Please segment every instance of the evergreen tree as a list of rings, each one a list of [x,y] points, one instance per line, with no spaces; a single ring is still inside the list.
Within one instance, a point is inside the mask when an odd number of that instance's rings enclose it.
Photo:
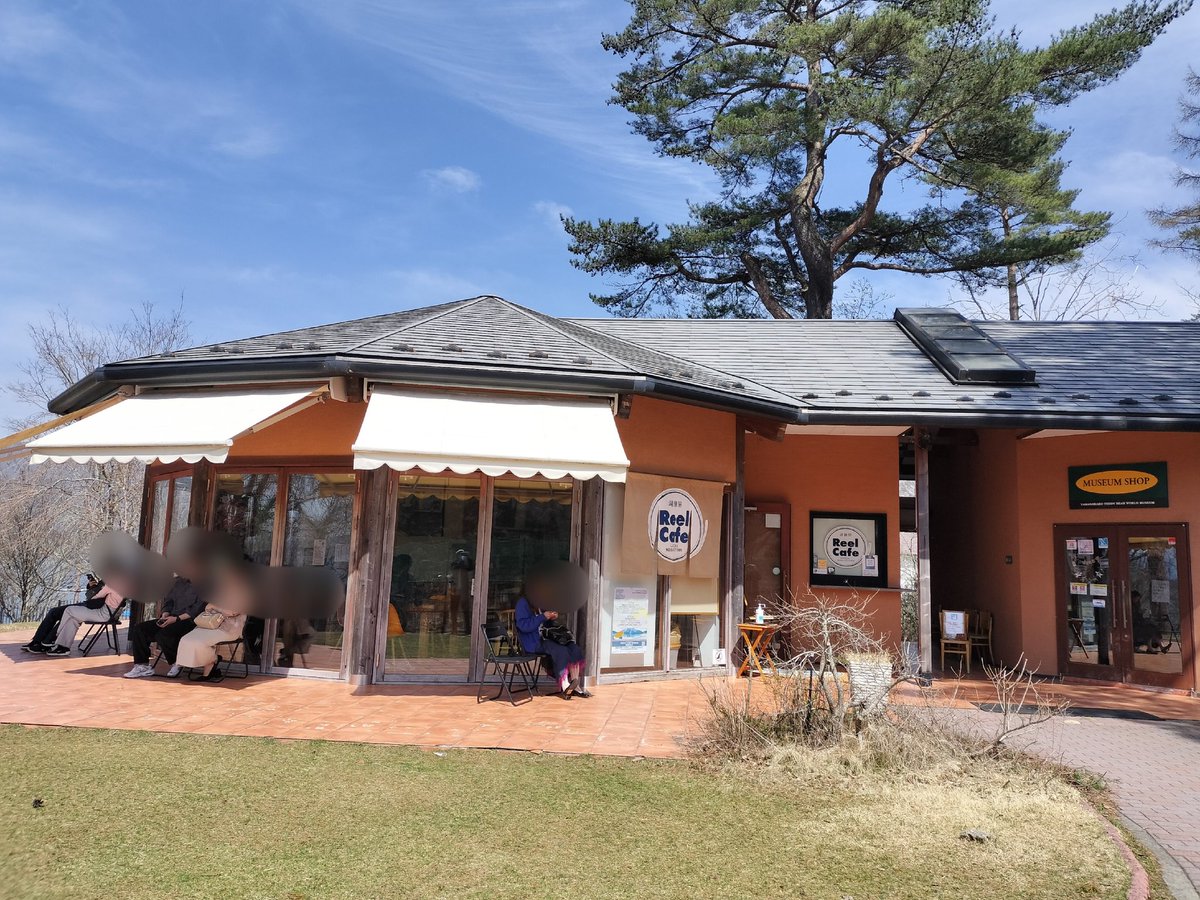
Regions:
[[[1161,247],[1186,253],[1200,261],[1200,172],[1180,168],[1176,176],[1176,186],[1191,192],[1193,196],[1191,200],[1176,208],[1160,208],[1151,212],[1151,218],[1156,224],[1170,232],[1170,236],[1155,242]],[[1181,102],[1181,124],[1176,133],[1176,144],[1188,159],[1200,160],[1200,131],[1185,131],[1188,127],[1200,128],[1200,73],[1189,71],[1186,81],[1186,95]]]
[[[835,281],[857,269],[1004,280],[1012,267],[1063,260],[1106,232],[1106,216],[1070,210],[1074,196],[1060,187],[1061,164],[1055,158],[1065,136],[1039,125],[1036,115],[1112,80],[1128,67],[1192,0],[1135,2],[1060,33],[1044,46],[1025,48],[1016,31],[997,30],[986,0],[632,0],[633,19],[622,32],[604,36],[604,47],[631,61],[616,83],[614,101],[633,113],[635,130],[654,143],[659,153],[702,163],[717,172],[723,188],[718,199],[692,205],[688,222],[665,226],[615,220],[564,219],[577,268],[623,280],[615,294],[592,298],[620,316],[677,309],[699,316],[831,317]],[[885,188],[902,178],[921,188],[926,202],[913,208],[889,209],[883,203]]]

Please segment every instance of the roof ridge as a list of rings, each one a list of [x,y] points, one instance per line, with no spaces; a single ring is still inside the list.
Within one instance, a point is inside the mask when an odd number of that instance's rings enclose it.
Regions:
[[[695,368],[718,374],[728,379],[734,384],[750,383],[768,393],[786,397],[795,402],[806,405],[802,400],[776,388],[773,388],[758,381],[696,360],[657,349],[627,338],[604,334],[573,319],[567,319],[571,324],[592,333],[599,334],[608,340],[629,345],[647,353],[652,353],[673,361],[685,367]],[[611,355],[593,346],[593,349],[612,359]],[[593,321],[606,321],[601,318]]]
[[[561,336],[600,355],[623,368],[631,368],[627,362],[616,357],[591,343],[586,342],[573,335],[569,334],[562,326],[562,320],[552,316],[532,310],[502,298],[497,298],[517,311],[529,318],[533,319],[550,328]]]
[[[339,352],[352,353],[369,344],[390,339],[407,330],[425,324],[436,319],[478,303],[494,295],[479,295],[472,298],[467,298],[447,304],[436,312],[416,320],[391,331],[360,342]]]

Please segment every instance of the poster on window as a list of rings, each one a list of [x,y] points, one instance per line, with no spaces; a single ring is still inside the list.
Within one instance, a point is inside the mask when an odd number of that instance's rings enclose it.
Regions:
[[[887,586],[887,519],[886,514],[814,512],[810,516],[811,552],[810,584],[829,586],[856,586],[882,588]]]
[[[644,588],[615,588],[610,643],[612,654],[645,654],[649,643],[650,599],[649,591]]]

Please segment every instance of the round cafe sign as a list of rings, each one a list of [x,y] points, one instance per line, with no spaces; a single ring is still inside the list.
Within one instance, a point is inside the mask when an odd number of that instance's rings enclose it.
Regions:
[[[689,493],[680,489],[672,488],[663,491],[656,496],[650,506],[648,520],[648,531],[650,542],[660,557],[671,562],[679,562],[699,553],[704,543],[707,529],[699,505]]]
[[[844,569],[858,567],[867,553],[866,547],[867,542],[863,533],[855,528],[843,525],[830,530],[825,537],[824,548],[826,557],[833,566]]]

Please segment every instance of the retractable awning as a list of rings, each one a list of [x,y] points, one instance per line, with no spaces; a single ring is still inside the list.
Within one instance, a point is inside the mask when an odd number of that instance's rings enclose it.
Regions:
[[[355,469],[372,469],[385,465],[401,471],[417,469],[432,473],[448,470],[461,474],[478,471],[494,477],[510,473],[519,477],[573,478],[585,480],[598,476],[606,481],[623,482],[629,462],[621,443],[610,404],[604,401],[516,397],[495,395],[410,392],[387,387],[375,387],[359,435],[353,446]]]
[[[155,393],[129,398],[43,437],[27,442],[33,465],[47,461],[60,462],[155,461],[170,462],[181,459],[190,463],[205,459],[215,463],[224,462],[235,438],[318,402],[313,387],[192,393]]]

